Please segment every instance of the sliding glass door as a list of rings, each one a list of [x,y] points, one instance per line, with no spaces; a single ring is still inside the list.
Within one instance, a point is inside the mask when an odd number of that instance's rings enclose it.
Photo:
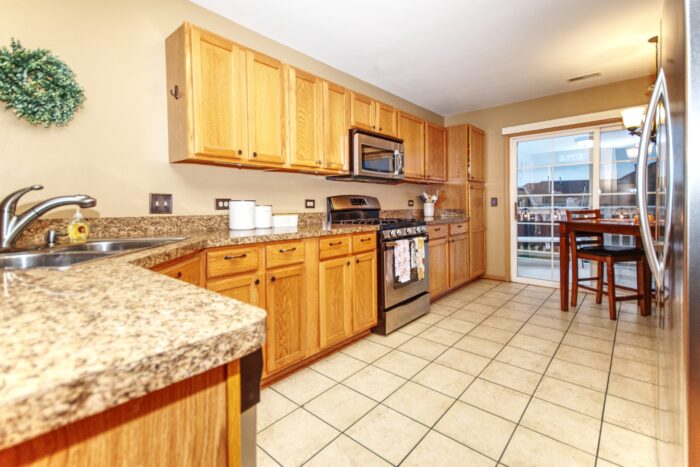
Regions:
[[[514,201],[511,232],[511,268],[513,280],[546,285],[556,285],[559,277],[559,238],[557,221],[566,218],[566,211],[573,211],[600,208],[603,217],[633,218],[636,214],[635,183],[638,137],[632,136],[624,129],[616,126],[589,128],[511,138],[511,197]],[[632,246],[635,240],[629,237],[607,236],[606,244]],[[634,266],[620,268],[620,283],[631,283],[635,277]],[[579,264],[580,275],[590,277],[590,263]]]

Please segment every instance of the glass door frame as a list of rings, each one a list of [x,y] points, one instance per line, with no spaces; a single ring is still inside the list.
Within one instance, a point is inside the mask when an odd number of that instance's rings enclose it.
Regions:
[[[593,148],[592,173],[590,182],[591,190],[591,204],[590,209],[599,209],[600,192],[601,138],[601,132],[625,129],[620,123],[606,123],[581,126],[576,128],[563,130],[545,130],[530,134],[519,136],[515,135],[510,138],[509,145],[509,188],[510,202],[508,207],[510,228],[510,280],[514,282],[551,287],[559,287],[559,281],[539,279],[518,276],[518,229],[517,212],[518,190],[518,143],[529,141],[589,133],[593,134]],[[558,237],[558,226],[553,222],[552,229],[552,237]],[[555,253],[551,252],[550,265],[554,265]],[[553,219],[554,209],[553,203],[550,207],[550,219]]]

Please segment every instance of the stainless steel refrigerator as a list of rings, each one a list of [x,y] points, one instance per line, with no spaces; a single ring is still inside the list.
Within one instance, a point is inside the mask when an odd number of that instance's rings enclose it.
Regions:
[[[700,288],[695,282],[700,275],[700,0],[664,0],[659,45],[659,72],[647,112],[640,145],[637,198],[645,248],[657,289],[656,314],[658,321],[658,368],[657,455],[660,466],[700,465],[700,335]],[[656,144],[657,166],[656,186],[653,197],[640,187],[647,187],[647,149],[652,144]],[[652,226],[646,216],[647,212],[656,216]]]

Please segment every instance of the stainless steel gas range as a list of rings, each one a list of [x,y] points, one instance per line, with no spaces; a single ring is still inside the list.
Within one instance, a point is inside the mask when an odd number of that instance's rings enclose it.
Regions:
[[[342,195],[327,198],[328,219],[331,224],[366,224],[379,226],[378,245],[378,323],[373,332],[385,335],[429,312],[430,307],[428,288],[428,239],[426,223],[416,219],[382,218],[380,214],[381,208],[377,198],[361,195]]]

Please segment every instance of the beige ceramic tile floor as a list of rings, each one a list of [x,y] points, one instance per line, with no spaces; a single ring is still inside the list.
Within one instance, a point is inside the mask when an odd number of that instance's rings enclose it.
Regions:
[[[432,312],[389,336],[371,335],[263,390],[258,412],[258,465],[375,466],[397,465],[408,466],[533,466],[656,465],[656,421],[657,399],[655,318],[642,318],[630,303],[621,305],[618,322],[608,320],[607,304],[596,305],[591,295],[581,295],[579,306],[567,313],[559,312],[559,294],[557,289],[481,280],[465,286],[432,305]]]

